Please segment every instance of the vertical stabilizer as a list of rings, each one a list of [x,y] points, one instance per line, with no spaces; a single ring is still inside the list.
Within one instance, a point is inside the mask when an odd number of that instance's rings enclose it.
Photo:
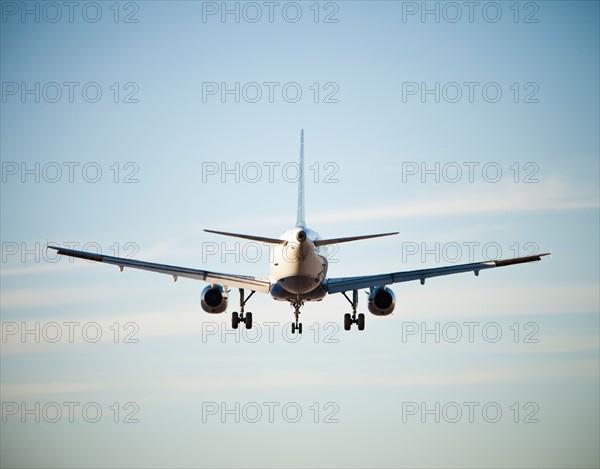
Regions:
[[[305,226],[304,199],[304,132],[302,128],[301,132],[300,143],[299,170],[298,189],[297,216],[296,226],[304,228]]]

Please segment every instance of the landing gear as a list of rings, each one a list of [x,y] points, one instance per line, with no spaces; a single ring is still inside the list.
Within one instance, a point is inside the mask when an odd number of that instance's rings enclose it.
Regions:
[[[292,334],[296,333],[296,331],[300,334],[302,334],[302,323],[299,323],[300,308],[304,305],[302,301],[291,301],[291,303],[294,308],[295,323],[292,323]]]
[[[252,291],[250,295],[246,298],[244,298],[244,289],[239,288],[240,306],[240,313],[232,312],[232,328],[237,329],[240,322],[246,323],[245,324],[246,329],[252,329],[252,314],[253,313],[249,312],[244,315],[244,307],[247,302],[256,291]]]
[[[351,315],[348,313],[347,312],[344,316],[344,330],[349,331],[351,328],[352,322]]]
[[[352,314],[348,313],[344,314],[344,330],[349,331],[351,328],[352,324],[357,324],[359,332],[360,331],[364,330],[365,324],[365,315],[362,313],[358,314],[358,318],[356,312],[358,304],[358,290],[353,290],[352,300],[347,296],[345,292],[342,292],[344,296],[352,306]]]
[[[358,315],[357,322],[358,330],[360,331],[364,330],[365,324],[365,316],[363,313],[359,313]]]

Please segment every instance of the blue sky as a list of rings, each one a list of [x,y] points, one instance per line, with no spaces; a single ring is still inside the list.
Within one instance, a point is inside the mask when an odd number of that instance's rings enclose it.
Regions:
[[[458,2],[463,17],[454,23],[447,3],[426,2],[440,16],[403,15],[422,2],[322,2],[282,3],[270,23],[266,4],[258,2],[264,16],[254,24],[247,3],[226,2],[241,18],[202,15],[222,2],[162,2],[98,3],[102,18],[93,23],[94,7],[78,7],[70,23],[68,7],[58,1],[62,17],[53,23],[56,7],[43,2],[1,2],[1,227],[2,409],[1,464],[7,467],[89,466],[328,467],[598,467],[599,426],[599,2],[501,2],[501,19],[492,23],[494,5],[468,19],[468,7]],[[289,306],[258,294],[248,303],[261,336],[232,334],[227,325],[238,298],[233,290],[227,314],[212,316],[201,311],[199,297],[203,284],[80,261],[50,258],[42,247],[50,242],[134,255],[137,259],[261,276],[268,274],[268,252],[202,232],[206,227],[275,237],[295,222],[296,187],[283,166],[297,161],[300,128],[305,128],[306,165],[310,168],[306,191],[307,224],[326,238],[398,230],[399,236],[343,245],[331,254],[329,276],[357,275],[474,261],[499,253],[506,258],[533,250],[553,253],[541,263],[496,270],[393,287],[398,301],[393,315],[381,319],[368,314],[365,332],[340,328],[347,301],[339,295],[303,307],[304,336],[297,344],[286,334],[292,317]],[[76,413],[72,424],[66,416],[64,402],[97,403],[104,412],[96,424]],[[15,404],[31,409],[58,402],[64,414],[56,423],[13,412]],[[212,402],[221,410],[262,408],[262,419],[251,424],[252,415],[205,415]],[[478,409],[469,422],[466,401],[502,410],[500,421],[489,423]],[[405,415],[412,402],[424,410],[440,408],[437,416]],[[456,424],[441,409],[457,402],[464,414]],[[288,422],[279,410],[286,406],[303,411],[298,423]],[[240,95],[220,95],[223,86],[233,90],[239,82]],[[296,103],[282,89],[303,91]],[[121,423],[134,408],[138,423]],[[502,91],[496,103],[482,89]],[[272,423],[267,412],[269,402],[277,403]],[[299,21],[290,22],[294,7],[303,13]],[[23,5],[40,13],[22,16]],[[218,94],[202,94],[216,82]],[[39,324],[39,334],[20,335]],[[361,293],[360,309],[366,312],[366,295]],[[439,96],[420,93],[439,87]],[[533,411],[538,422],[523,423]],[[254,101],[256,83],[262,98]],[[103,336],[92,344],[93,331]]]

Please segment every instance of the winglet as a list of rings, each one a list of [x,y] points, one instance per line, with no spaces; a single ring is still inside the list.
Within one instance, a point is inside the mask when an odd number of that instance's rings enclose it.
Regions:
[[[306,227],[305,226],[304,199],[304,132],[301,128],[300,145],[299,168],[298,190],[297,213],[297,217],[296,226],[302,228]]]

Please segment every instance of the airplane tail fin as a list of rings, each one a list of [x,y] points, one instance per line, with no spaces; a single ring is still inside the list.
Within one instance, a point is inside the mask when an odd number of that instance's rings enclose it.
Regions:
[[[302,128],[300,139],[299,171],[298,188],[297,215],[296,226],[301,228],[305,228],[304,196],[304,132]]]

